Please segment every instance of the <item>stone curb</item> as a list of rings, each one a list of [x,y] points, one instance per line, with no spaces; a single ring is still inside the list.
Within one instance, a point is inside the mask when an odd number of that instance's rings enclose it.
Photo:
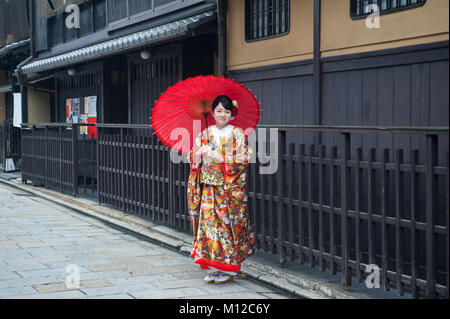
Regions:
[[[125,213],[115,208],[99,205],[82,198],[75,198],[70,195],[60,193],[43,188],[38,188],[28,184],[23,184],[20,178],[13,180],[0,180],[4,184],[24,191],[86,216],[94,218],[108,225],[133,234],[164,247],[172,249],[186,256],[190,256],[192,245],[192,237],[188,234],[182,233],[168,227],[156,224],[136,216]],[[279,289],[295,296],[308,299],[372,299],[363,293],[347,292],[337,285],[301,274],[290,271],[277,267],[263,264],[247,259],[242,263],[242,271],[247,274],[249,278]]]

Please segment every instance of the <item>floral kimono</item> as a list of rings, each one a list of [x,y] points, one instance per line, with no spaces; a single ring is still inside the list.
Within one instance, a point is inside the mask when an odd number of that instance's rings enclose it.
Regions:
[[[210,266],[223,271],[239,272],[241,262],[248,256],[252,255],[256,248],[254,238],[249,221],[246,176],[246,170],[251,153],[245,142],[245,136],[241,129],[229,125],[220,131],[214,126],[202,132],[196,139],[190,154],[191,158],[191,168],[187,191],[189,213],[192,221],[194,236],[194,243],[191,255],[196,263],[200,264],[203,268]],[[224,163],[212,162],[202,158],[201,163],[193,163],[194,153],[203,145],[208,145],[224,157]],[[225,136],[218,136],[225,131]]]

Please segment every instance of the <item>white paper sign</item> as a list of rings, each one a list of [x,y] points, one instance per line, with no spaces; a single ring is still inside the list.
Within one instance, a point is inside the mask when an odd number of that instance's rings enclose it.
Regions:
[[[87,102],[88,114],[89,117],[97,117],[97,111],[96,106],[97,100],[97,96],[88,96],[90,97],[86,97]]]
[[[12,158],[6,158],[5,168],[5,172],[9,172],[17,170],[16,169]]]
[[[14,109],[13,110],[13,126],[17,127],[21,127],[20,126],[22,122],[22,102],[21,93],[14,93],[13,96]]]

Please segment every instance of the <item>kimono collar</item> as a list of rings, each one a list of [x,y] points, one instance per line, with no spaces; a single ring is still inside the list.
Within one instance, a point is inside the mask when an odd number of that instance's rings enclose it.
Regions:
[[[212,126],[211,127],[212,132],[215,137],[224,137],[229,135],[234,127],[234,126],[229,124],[220,130],[214,125]]]

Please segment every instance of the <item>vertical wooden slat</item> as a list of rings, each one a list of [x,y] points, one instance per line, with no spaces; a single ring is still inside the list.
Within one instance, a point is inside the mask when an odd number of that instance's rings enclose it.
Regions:
[[[95,177],[95,171],[94,166],[96,162],[94,155],[95,153],[96,144],[97,142],[95,138],[94,140],[94,135],[95,134],[91,133],[90,145],[90,149],[91,167],[91,194],[94,194],[95,192],[95,183],[94,185]],[[98,179],[97,177],[97,181],[98,183]]]
[[[138,161],[137,151],[138,153],[137,144],[137,136],[133,135],[131,140],[132,146],[132,155],[133,153],[132,162],[132,177],[133,175],[132,182],[132,211],[135,213],[139,213],[138,198],[139,191],[138,174],[138,166],[137,159]]]
[[[169,226],[175,226],[175,219],[174,204],[175,184],[173,179],[174,175],[173,168],[174,170],[174,166],[171,160],[170,161],[170,156],[168,156],[168,162],[167,160],[168,168],[168,218],[167,223],[168,221]],[[170,152],[168,149],[167,153],[167,154]]]
[[[84,159],[83,160],[84,164],[83,171],[83,180],[84,194],[87,194],[87,180],[86,182],[87,176],[87,171],[88,167],[87,163],[88,159],[87,154],[87,148],[88,148],[86,136],[85,134],[81,135],[83,136],[82,140],[84,153],[83,155]]]
[[[315,244],[314,239],[314,229],[313,216],[312,205],[313,197],[312,195],[314,187],[313,186],[313,165],[312,161],[314,154],[315,149],[314,148],[314,144],[311,144],[309,148],[308,165],[308,243],[309,247],[308,252],[309,265],[311,268],[315,267],[315,259],[313,254],[314,244]]]
[[[355,234],[356,266],[356,278],[357,282],[361,283],[363,279],[361,273],[361,249],[360,245],[361,239],[360,227],[361,191],[361,174],[360,163],[362,160],[362,148],[360,147],[356,149],[355,182]]]
[[[349,234],[348,225],[349,227],[348,218],[348,209],[349,187],[349,181],[350,177],[348,165],[348,161],[350,158],[350,133],[341,133],[341,239],[342,261],[342,285],[346,286],[351,284],[351,274],[349,266],[350,248]]]
[[[437,187],[436,178],[433,171],[434,167],[437,166],[437,135],[427,135],[426,138],[427,142],[426,163],[426,278],[427,282],[426,293],[427,298],[434,298],[435,296],[436,267],[435,258],[435,245],[434,222],[436,207],[436,197]]]
[[[137,160],[136,158],[137,164],[136,170],[137,178],[137,193],[138,213],[139,215],[143,215],[143,210],[142,203],[144,202],[142,199],[143,188],[142,185],[142,172],[143,166],[141,161],[142,157],[141,138],[142,137],[139,132],[139,134],[136,138]]]
[[[156,152],[155,150],[156,138],[154,134],[151,134],[151,196],[152,216],[152,220],[155,220],[156,216],[155,215],[155,207],[156,209],[155,202],[155,193],[156,195],[155,188],[156,168],[155,164]]]
[[[121,189],[120,193],[121,201],[121,208],[125,213],[125,168],[124,157],[125,153],[124,142],[124,129],[122,126],[119,130],[120,142],[120,171]]]
[[[286,250],[283,244],[284,240],[284,205],[283,201],[284,195],[284,191],[283,187],[285,179],[285,171],[284,156],[286,152],[286,131],[278,130],[278,141],[279,145],[278,150],[278,182],[277,180],[278,202],[277,222],[278,230],[278,260],[279,264],[284,264],[286,261]]]
[[[445,253],[446,259],[446,290],[447,298],[449,295],[449,289],[450,285],[449,280],[449,259],[450,249],[449,222],[449,217],[450,213],[449,206],[449,195],[450,191],[449,182],[449,154],[447,151],[447,158],[446,165],[447,163],[446,172],[446,239],[447,237],[446,244],[447,248]]]
[[[382,267],[382,281],[385,291],[389,291],[389,280],[387,277],[388,263],[389,259],[388,242],[388,233],[386,217],[389,201],[389,173],[387,169],[387,164],[389,161],[389,149],[384,149],[382,157],[381,182],[381,186],[382,190],[381,195],[381,235]]]
[[[78,126],[76,125],[72,125],[72,159],[71,157],[72,165],[72,174],[73,196],[77,198],[78,192],[78,188],[77,169],[77,152],[78,136],[77,138],[78,130]]]
[[[265,192],[266,194],[266,185],[265,180],[267,179],[266,175],[260,173],[259,178],[259,179],[261,187],[261,196],[262,194],[261,201],[260,209],[261,217],[261,230],[260,232],[262,236],[262,247],[264,251],[268,251],[267,250],[266,229],[266,218],[267,214]]]
[[[294,167],[294,161],[292,157],[295,153],[295,144],[291,143],[289,146],[289,150],[288,155],[291,157],[288,161],[289,164],[288,169],[288,198],[289,202],[288,207],[288,228],[290,249],[289,250],[289,255],[291,262],[295,257],[295,251],[292,245],[294,242],[294,220],[293,203],[294,173],[295,172]]]
[[[146,169],[147,179],[146,177],[147,193],[146,204],[148,205],[146,213],[146,218],[150,218],[151,200],[151,167],[150,150],[151,144],[150,137],[146,135],[145,141],[145,145],[146,149],[145,154],[145,158],[144,160],[146,165]]]
[[[320,145],[319,150],[319,170],[318,174],[319,190],[319,195],[318,199],[319,203],[319,212],[318,210],[319,218],[319,271],[325,271],[325,265],[323,255],[325,249],[324,244],[324,234],[323,209],[324,185],[323,160],[325,156],[325,145]]]
[[[109,177],[109,162],[110,158],[109,149],[109,136],[105,131],[104,138],[104,152],[103,163],[104,181],[103,185],[104,185],[103,189],[104,195],[104,200],[106,204],[110,204],[109,200],[109,196],[106,194],[109,194],[109,184],[110,186]]]
[[[268,176],[270,181],[268,186],[269,194],[269,209],[268,213],[269,217],[269,246],[272,254],[275,254],[276,250],[274,239],[276,238],[275,231],[276,233],[274,222],[274,196],[275,174],[272,174]]]
[[[62,126],[58,126],[59,140],[58,139],[59,157],[59,162],[58,160],[59,166],[58,179],[59,189],[62,194],[63,191],[63,155],[62,151],[63,143],[63,138],[62,134],[63,132],[63,128]]]
[[[335,197],[337,178],[337,170],[335,166],[335,161],[337,158],[337,147],[333,146],[331,151],[330,172],[330,253],[331,257],[330,264],[330,273],[334,275],[337,273],[335,258],[336,254],[336,249],[335,228],[335,216],[334,209],[336,201],[336,195]]]
[[[47,125],[44,130],[45,138],[44,142],[45,144],[45,186],[48,190],[49,186],[49,178],[48,180],[49,174],[49,158],[50,154],[49,147],[49,129]]]
[[[417,217],[417,206],[416,202],[419,197],[418,186],[419,185],[416,171],[416,167],[418,164],[419,156],[419,152],[420,151],[416,150],[411,151],[411,155],[410,186],[410,198],[411,200],[410,205],[411,227],[410,231],[411,235],[411,243],[410,247],[411,251],[411,292],[412,298],[419,298],[419,289],[417,285],[418,270],[417,253],[418,250],[417,239],[416,221]]]
[[[368,258],[369,264],[375,264],[374,241],[373,213],[374,207],[374,196],[373,196],[375,189],[375,177],[373,168],[373,164],[376,159],[376,148],[370,148],[368,156],[368,190],[367,194],[368,198],[368,252]]]
[[[155,176],[157,184],[156,187],[157,193],[156,197],[157,201],[156,207],[157,211],[157,220],[161,222],[161,209],[160,211],[161,203],[161,194],[160,189],[161,181],[160,176],[161,178],[161,170],[160,168],[162,164],[161,152],[160,147],[160,143],[158,139],[157,142],[156,163],[157,165],[156,176]]]
[[[403,257],[404,245],[402,244],[403,236],[403,229],[400,224],[402,218],[403,204],[403,174],[400,170],[400,167],[403,163],[403,150],[397,150],[396,153],[395,185],[396,219],[395,229],[396,235],[396,271],[397,279],[396,277],[397,292],[398,296],[403,296],[404,292],[404,285],[401,280],[401,276],[403,273]]]
[[[257,153],[257,149],[255,149],[254,152],[255,159],[255,163],[250,165],[251,177],[253,191],[252,204],[252,217],[253,230],[256,234],[260,232],[259,227],[259,209],[257,214],[257,193],[258,195],[257,174],[258,160],[256,155]]]
[[[299,202],[298,209],[298,238],[299,251],[298,249],[299,263],[304,264],[303,242],[304,242],[303,219],[303,183],[305,176],[304,168],[303,159],[305,152],[305,145],[301,143],[299,150],[299,176],[298,199],[298,204]]]

